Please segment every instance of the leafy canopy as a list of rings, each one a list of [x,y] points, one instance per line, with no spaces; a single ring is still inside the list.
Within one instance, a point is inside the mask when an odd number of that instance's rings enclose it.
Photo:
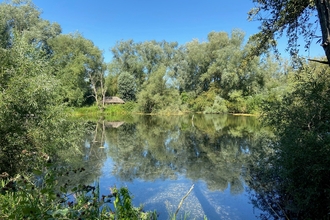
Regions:
[[[253,0],[256,6],[249,11],[249,19],[259,21],[261,22],[260,28],[260,32],[253,36],[255,42],[258,42],[253,50],[253,54],[260,54],[272,47],[278,52],[276,49],[277,44],[276,40],[284,35],[288,38],[288,42],[287,49],[294,59],[298,56],[300,44],[299,43],[299,38],[302,37],[305,42],[304,46],[305,50],[309,49],[314,39],[318,39],[317,42],[325,42],[329,39],[329,35],[323,32],[324,29],[329,29],[329,24],[322,24],[323,20],[323,15],[328,14],[326,10],[322,11],[323,5],[329,5],[329,1],[309,0]],[[316,31],[319,31],[318,23],[321,23],[322,37],[317,35]]]

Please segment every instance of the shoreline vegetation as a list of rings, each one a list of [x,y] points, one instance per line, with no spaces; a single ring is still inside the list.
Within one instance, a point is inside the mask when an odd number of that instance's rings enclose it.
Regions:
[[[129,115],[150,115],[173,116],[177,116],[189,114],[208,114],[209,113],[188,111],[171,112],[167,111],[162,111],[158,113],[145,113],[132,110],[125,107],[125,103],[120,105],[110,105],[104,106],[106,107],[102,109],[97,106],[93,105],[94,106],[76,107],[67,107],[65,110],[66,114],[71,117],[75,117],[98,116],[115,116],[119,117]],[[236,116],[251,116],[253,117],[260,116],[260,113],[234,113],[229,112],[225,113],[210,113],[210,114],[229,114]]]

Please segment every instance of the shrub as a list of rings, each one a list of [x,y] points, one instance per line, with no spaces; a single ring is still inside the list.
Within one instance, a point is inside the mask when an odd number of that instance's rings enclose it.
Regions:
[[[127,188],[113,188],[109,194],[100,196],[98,187],[89,185],[79,185],[72,188],[65,184],[58,183],[57,180],[60,175],[66,175],[67,171],[62,170],[62,172],[48,172],[44,173],[38,170],[34,170],[34,176],[29,176],[18,175],[10,180],[2,180],[0,183],[0,219],[114,219],[156,219],[155,213],[149,212],[144,212],[139,208],[133,206],[131,196]],[[114,210],[108,205],[113,200],[114,206]],[[77,172],[83,172],[84,168],[80,168]],[[73,199],[71,195],[75,195]]]
[[[195,99],[190,102],[190,106],[192,106],[192,110],[195,111],[204,111],[206,108],[207,107],[212,105],[216,96],[216,93],[212,90],[208,90],[210,91],[204,92]]]
[[[214,114],[223,113],[227,113],[228,111],[226,104],[226,101],[222,98],[220,96],[216,96],[214,100],[214,102],[212,106],[210,107],[206,107],[205,112],[204,110],[204,114]]]
[[[228,107],[228,111],[234,113],[246,113],[247,111],[247,104],[245,99],[242,95],[242,91],[240,90],[235,90],[230,93],[229,94],[229,100],[227,107]]]

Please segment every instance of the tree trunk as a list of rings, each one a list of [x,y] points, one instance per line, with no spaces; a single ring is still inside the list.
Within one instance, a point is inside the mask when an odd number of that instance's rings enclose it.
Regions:
[[[330,0],[314,0],[318,13],[322,34],[322,46],[325,52],[328,62],[329,66],[330,64]]]
[[[100,80],[101,92],[102,104],[101,102],[102,106],[103,111],[105,107],[105,96],[106,92],[104,80],[104,76],[102,75]]]
[[[94,93],[93,97],[95,98],[96,103],[98,107],[100,106],[99,103],[99,98],[98,97],[96,85],[93,83],[92,84],[92,88]]]

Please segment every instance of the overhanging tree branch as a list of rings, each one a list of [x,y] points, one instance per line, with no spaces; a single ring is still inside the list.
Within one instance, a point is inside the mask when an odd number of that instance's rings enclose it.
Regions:
[[[329,65],[329,62],[327,61],[318,60],[314,59],[308,59],[308,61],[317,62],[322,64],[326,64]]]
[[[322,46],[328,61],[327,63],[322,61],[321,63],[330,65],[330,0],[252,0],[256,3],[256,7],[249,12],[249,19],[251,20],[255,19],[261,22],[260,27],[261,31],[253,37],[258,39],[254,52],[256,51],[257,55],[261,54],[270,47],[270,43],[283,35],[285,29],[288,40],[288,50],[293,56],[297,55],[299,44],[297,44],[297,40],[301,35],[304,39],[306,44],[304,48],[309,48],[312,40],[316,36],[314,32],[316,29],[312,26],[316,27],[315,22],[311,19],[315,13],[318,17],[322,35]]]

